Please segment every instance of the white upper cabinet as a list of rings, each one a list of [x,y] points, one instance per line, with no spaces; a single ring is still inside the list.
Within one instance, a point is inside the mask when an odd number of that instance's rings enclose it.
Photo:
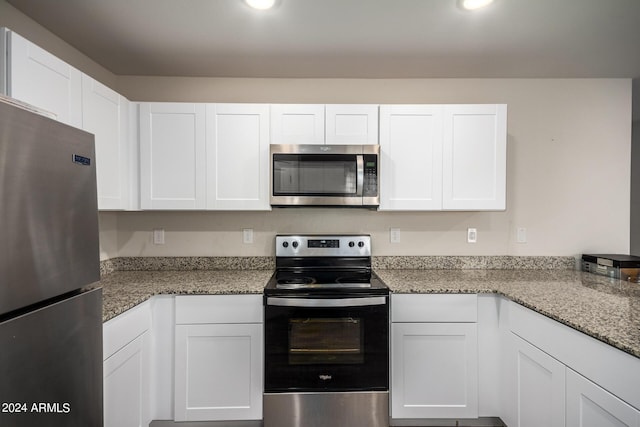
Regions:
[[[272,104],[271,109],[271,144],[331,144],[342,145],[351,144],[355,145],[378,144],[378,105],[356,104],[332,104],[328,105],[316,104]]]
[[[381,152],[380,167],[381,171],[380,210],[441,210],[442,203],[442,106],[434,105],[391,105],[380,107],[380,144]]]
[[[443,210],[506,210],[506,105],[444,105],[443,185]]]
[[[58,121],[80,128],[95,135],[98,208],[102,210],[116,210],[136,207],[132,200],[132,174],[137,173],[137,157],[131,160],[133,143],[137,141],[137,135],[131,135],[131,128],[137,129],[137,124],[130,121],[130,103],[127,99],[12,31],[2,27],[0,31],[0,45],[7,50],[0,61],[0,90],[13,98],[54,114]]]
[[[82,74],[82,128],[95,135],[96,165],[98,201],[98,208],[102,210],[115,209],[127,209],[129,205],[129,102],[124,97],[88,76]]]
[[[208,104],[206,112],[207,194],[206,208],[221,210],[269,210],[268,184],[269,174],[269,106],[258,104]]]
[[[333,104],[325,106],[325,138],[326,144],[352,144],[357,145],[378,144],[378,105],[368,105]]]
[[[140,109],[140,196],[142,209],[205,209],[206,201],[205,104],[177,103],[141,103]]]
[[[324,144],[325,140],[325,125],[324,121],[325,105],[309,104],[273,104],[271,107],[271,144]]]
[[[72,126],[82,128],[82,93],[81,72],[63,61],[34,44],[14,32],[3,29],[8,53],[6,68],[6,94],[12,97],[57,115],[57,120]]]
[[[381,199],[380,210],[505,210],[506,203],[506,105],[382,105],[380,109],[381,183]]]

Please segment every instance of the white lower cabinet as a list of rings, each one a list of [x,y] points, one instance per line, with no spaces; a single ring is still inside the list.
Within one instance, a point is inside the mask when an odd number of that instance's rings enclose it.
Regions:
[[[175,385],[175,421],[212,421],[257,420],[262,419],[263,371],[263,350],[262,295],[222,295],[218,296],[189,296],[176,298]]]
[[[640,427],[640,412],[597,385],[570,369],[567,369],[566,382],[566,427]]]
[[[510,383],[512,388],[508,392],[513,399],[510,403],[511,410],[514,414],[515,427],[537,427],[541,426],[554,427],[565,427],[565,366],[557,360],[528,343],[516,335],[512,334],[511,356],[508,363],[513,363]]]
[[[151,399],[150,388],[150,311],[148,303],[144,303],[105,323],[103,327],[104,353],[103,383],[104,401],[104,427],[147,427],[151,421],[149,407]]]
[[[540,314],[512,302],[509,305],[509,330],[502,339],[509,340],[508,355],[503,373],[505,377],[505,394],[502,418],[511,427],[547,426],[554,427],[602,427],[617,426],[640,427],[640,412],[637,408],[640,400],[636,387],[640,378],[640,360]]]
[[[391,418],[396,419],[454,418],[478,418],[478,354],[477,331],[477,295],[392,295],[391,353]]]
[[[104,427],[145,427],[149,425],[148,412],[149,385],[148,368],[148,333],[147,331],[112,356],[104,362]]]
[[[477,325],[470,323],[449,324],[445,323],[399,323],[392,325],[392,406],[391,410],[393,418],[477,418]]]

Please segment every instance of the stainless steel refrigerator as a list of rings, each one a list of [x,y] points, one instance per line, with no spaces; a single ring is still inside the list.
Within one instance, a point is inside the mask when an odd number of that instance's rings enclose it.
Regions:
[[[9,104],[0,99],[0,426],[83,426],[102,426],[102,291],[96,284],[99,280],[99,252],[94,139],[93,135]]]

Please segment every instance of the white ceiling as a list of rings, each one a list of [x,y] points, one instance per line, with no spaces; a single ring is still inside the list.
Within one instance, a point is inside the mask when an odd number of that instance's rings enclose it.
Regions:
[[[475,13],[459,10],[455,0],[280,0],[277,9],[265,12],[251,10],[240,0],[6,0],[12,5],[115,74],[129,75],[245,77],[428,77],[554,77],[640,77],[640,0],[497,0],[488,8]]]

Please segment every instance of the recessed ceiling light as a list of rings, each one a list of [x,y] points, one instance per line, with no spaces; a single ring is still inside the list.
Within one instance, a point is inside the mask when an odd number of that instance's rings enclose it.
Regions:
[[[493,3],[494,0],[463,0],[459,3],[463,9],[470,10],[474,10],[487,6],[492,3]]]
[[[276,1],[277,0],[245,0],[246,3],[251,7],[255,9],[262,10],[267,10],[271,8],[275,5]]]

